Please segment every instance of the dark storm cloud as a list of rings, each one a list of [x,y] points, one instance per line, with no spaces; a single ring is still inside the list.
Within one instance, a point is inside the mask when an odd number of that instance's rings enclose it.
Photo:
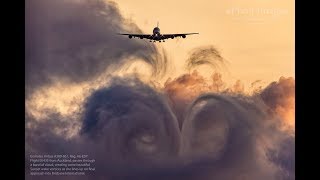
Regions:
[[[270,150],[267,154],[269,159],[278,167],[279,171],[277,174],[278,179],[289,180],[295,179],[295,138],[292,136],[286,136],[283,141],[282,140],[280,144],[279,142],[279,148],[276,150]]]
[[[227,180],[242,179],[262,179],[275,180],[283,178],[294,179],[294,146],[294,137],[290,139],[286,132],[282,132],[275,121],[270,121],[271,116],[268,112],[265,104],[261,99],[243,96],[234,96],[219,94],[205,94],[195,99],[188,108],[181,132],[179,129],[177,120],[167,103],[167,99],[158,91],[135,78],[114,78],[107,87],[100,88],[90,95],[83,106],[82,120],[82,127],[79,135],[71,139],[65,139],[63,131],[58,135],[52,130],[69,126],[65,121],[58,120],[72,119],[72,117],[64,117],[48,111],[49,117],[35,124],[35,128],[27,129],[27,153],[72,153],[76,152],[85,153],[96,159],[96,171],[86,176],[74,177],[59,177],[59,179],[112,179],[116,180],[149,179],[163,180],[184,179],[190,180],[203,179],[223,179]]]
[[[71,154],[76,152],[87,153],[93,158],[97,160],[96,165],[97,170],[93,174],[92,178],[131,179],[135,177],[145,178],[153,176],[156,174],[163,175],[170,174],[169,166],[173,166],[177,158],[180,144],[180,134],[177,120],[168,105],[165,97],[154,89],[134,78],[127,78],[121,79],[115,78],[110,82],[110,86],[99,89],[91,94],[87,99],[83,107],[84,111],[81,117],[83,121],[81,130],[79,135],[74,138],[68,140],[63,138],[65,134],[58,135],[53,131],[58,128],[62,129],[70,127],[68,123],[75,117],[62,117],[52,112],[48,112],[48,117],[40,122],[33,122],[34,128],[27,128],[26,154],[49,153],[62,153]],[[77,177],[86,179],[88,177]],[[51,127],[49,130],[45,128]]]
[[[154,75],[162,75],[163,71],[166,70],[167,60],[166,56],[159,52],[154,45],[147,44],[143,41],[130,40],[123,36],[116,35],[116,33],[130,31],[140,33],[141,31],[136,25],[122,17],[116,4],[112,1],[92,0],[26,0],[26,6],[25,29],[26,50],[26,89],[28,93],[38,86],[52,82],[53,78],[58,78],[73,82],[78,82],[91,79],[97,76],[106,70],[106,68],[115,68],[127,63],[131,63],[133,58],[138,58],[150,65]]]
[[[26,113],[25,120],[26,118],[25,139],[25,179],[39,180],[44,179],[43,176],[30,176],[30,166],[29,155],[41,155],[48,154],[52,155],[57,154],[84,153],[87,151],[79,145],[78,137],[67,141],[66,132],[75,127],[72,123],[71,119],[72,117],[67,118],[58,113],[51,110],[46,110],[47,117],[43,118],[39,121],[35,120],[29,113]],[[51,180],[58,179],[54,176],[47,176],[45,179]],[[63,130],[59,134],[54,131],[58,129]],[[73,178],[65,178],[68,179],[77,179],[72,177]],[[64,177],[60,179],[65,179]]]
[[[234,97],[218,94],[207,94],[199,97],[192,105],[184,122],[182,129],[182,141],[181,154],[187,162],[195,162],[195,165],[200,166],[204,163],[208,163],[206,171],[202,174],[201,179],[247,179],[277,179],[275,175],[278,173],[278,169],[265,157],[264,151],[267,151],[269,147],[263,148],[263,152],[259,148],[262,139],[269,136],[273,132],[280,130],[267,126],[267,121],[269,117],[264,110],[264,106],[258,106],[262,102],[244,97]],[[276,144],[278,143],[275,139],[273,142]]]
[[[294,106],[295,88],[295,81],[292,77],[290,78],[281,77],[278,82],[273,82],[266,87],[266,88],[261,91],[260,95],[261,97],[264,101],[271,109],[276,110],[278,106],[279,107],[286,108],[289,106]]]
[[[196,48],[192,50],[189,57],[186,62],[186,66],[188,70],[192,70],[191,69],[201,65],[207,65],[215,69],[224,68],[227,61],[223,58],[221,54],[215,47],[210,45],[211,46],[205,46]]]
[[[177,117],[184,117],[180,122],[182,126],[181,136],[182,140],[182,145],[180,149],[181,160],[188,165],[183,168],[183,172],[188,170],[195,172],[188,175],[194,179],[242,179],[294,179],[295,175],[294,170],[294,135],[290,132],[281,130],[286,117],[281,114],[291,114],[292,106],[294,102],[294,79],[290,78],[280,78],[279,82],[272,83],[266,88],[261,90],[262,94],[256,94],[252,96],[245,95],[244,91],[235,87],[231,93],[222,89],[211,88],[210,81],[204,81],[202,76],[193,73],[182,75],[175,79],[165,83],[165,90],[167,95],[172,102],[171,105]],[[279,113],[275,108],[281,107]],[[213,79],[213,83],[218,82],[217,79]],[[216,94],[207,94],[205,93],[216,92]]]
[[[99,90],[93,93],[88,99],[84,107],[85,108],[83,125],[81,131],[82,135],[92,141],[103,142],[105,157],[109,161],[115,161],[115,164],[120,163],[131,163],[143,165],[143,161],[160,161],[165,160],[170,157],[175,157],[178,153],[180,137],[177,121],[163,96],[150,87],[135,79],[114,79],[111,86]]]

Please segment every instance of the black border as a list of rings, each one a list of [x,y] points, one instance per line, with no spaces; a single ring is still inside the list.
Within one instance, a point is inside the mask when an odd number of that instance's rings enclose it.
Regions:
[[[3,151],[1,155],[1,177],[4,179],[24,179],[25,161],[25,142],[24,144],[25,138],[25,102],[25,89],[24,85],[25,65],[24,61],[25,57],[24,44],[24,25],[25,5],[25,1],[5,1],[0,4],[2,8],[1,13],[2,20],[1,25],[1,46],[5,48],[1,48],[1,80],[2,102],[2,117],[0,120],[2,122],[1,130],[2,136],[1,151]]]
[[[317,130],[312,128],[317,128],[318,115],[317,114],[318,110],[314,110],[311,108],[316,108],[318,103],[315,98],[318,92],[314,92],[318,83],[316,74],[319,70],[312,69],[317,67],[317,54],[319,51],[318,41],[314,38],[318,36],[318,32],[314,32],[313,30],[318,22],[315,15],[319,10],[315,9],[318,6],[314,5],[314,9],[312,9],[312,5],[310,2],[302,1],[295,1],[295,83],[296,87],[295,106],[296,118],[295,124],[296,128],[295,135],[295,163],[296,179],[318,179],[313,177],[319,176],[316,169],[312,169],[318,167],[318,163],[315,158],[317,154],[311,150],[317,146],[317,140],[316,136]]]

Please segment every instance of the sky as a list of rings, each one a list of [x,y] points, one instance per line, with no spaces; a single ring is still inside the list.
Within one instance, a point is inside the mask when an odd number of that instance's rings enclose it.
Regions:
[[[144,33],[151,33],[159,20],[161,33],[179,33],[198,32],[201,34],[189,36],[185,39],[172,40],[170,39],[163,43],[157,43],[157,46],[162,47],[166,50],[174,68],[167,76],[176,77],[185,71],[185,61],[192,49],[200,46],[211,45],[215,46],[221,53],[228,62],[227,68],[228,72],[223,77],[225,81],[232,84],[239,79],[248,87],[253,81],[260,80],[266,84],[278,80],[281,76],[288,77],[294,77],[295,60],[294,51],[294,1],[288,0],[230,0],[226,1],[214,0],[202,0],[192,1],[178,0],[174,1],[168,0],[157,1],[137,0],[133,1],[127,0],[117,0],[116,2],[120,10],[124,17],[129,19],[138,25],[142,29]],[[209,68],[204,68],[203,75],[209,75],[213,73]]]

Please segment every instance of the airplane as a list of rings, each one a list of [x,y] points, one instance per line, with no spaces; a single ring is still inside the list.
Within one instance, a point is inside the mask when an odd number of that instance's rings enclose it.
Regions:
[[[133,38],[137,37],[141,39],[143,39],[145,38],[150,40],[150,42],[154,42],[159,41],[160,43],[163,39],[163,42],[165,42],[165,39],[170,39],[168,38],[174,39],[175,37],[179,37],[186,38],[186,35],[198,34],[200,33],[192,33],[174,34],[161,34],[160,32],[159,23],[157,23],[157,28],[156,26],[153,30],[153,34],[124,34],[118,33],[118,35],[127,35],[131,40],[132,36]]]

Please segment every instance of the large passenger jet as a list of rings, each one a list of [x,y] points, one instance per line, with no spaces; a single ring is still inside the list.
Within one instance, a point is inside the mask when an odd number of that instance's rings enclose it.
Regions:
[[[151,34],[123,34],[119,33],[119,35],[126,35],[131,39],[133,37],[137,37],[141,39],[143,39],[145,38],[150,40],[150,42],[154,42],[159,41],[160,43],[163,39],[163,42],[165,42],[164,40],[169,38],[174,39],[175,37],[179,37],[186,38],[186,35],[198,34],[200,33],[191,33],[173,34],[161,34],[160,32],[159,23],[156,25],[158,26],[153,29],[153,33]]]

